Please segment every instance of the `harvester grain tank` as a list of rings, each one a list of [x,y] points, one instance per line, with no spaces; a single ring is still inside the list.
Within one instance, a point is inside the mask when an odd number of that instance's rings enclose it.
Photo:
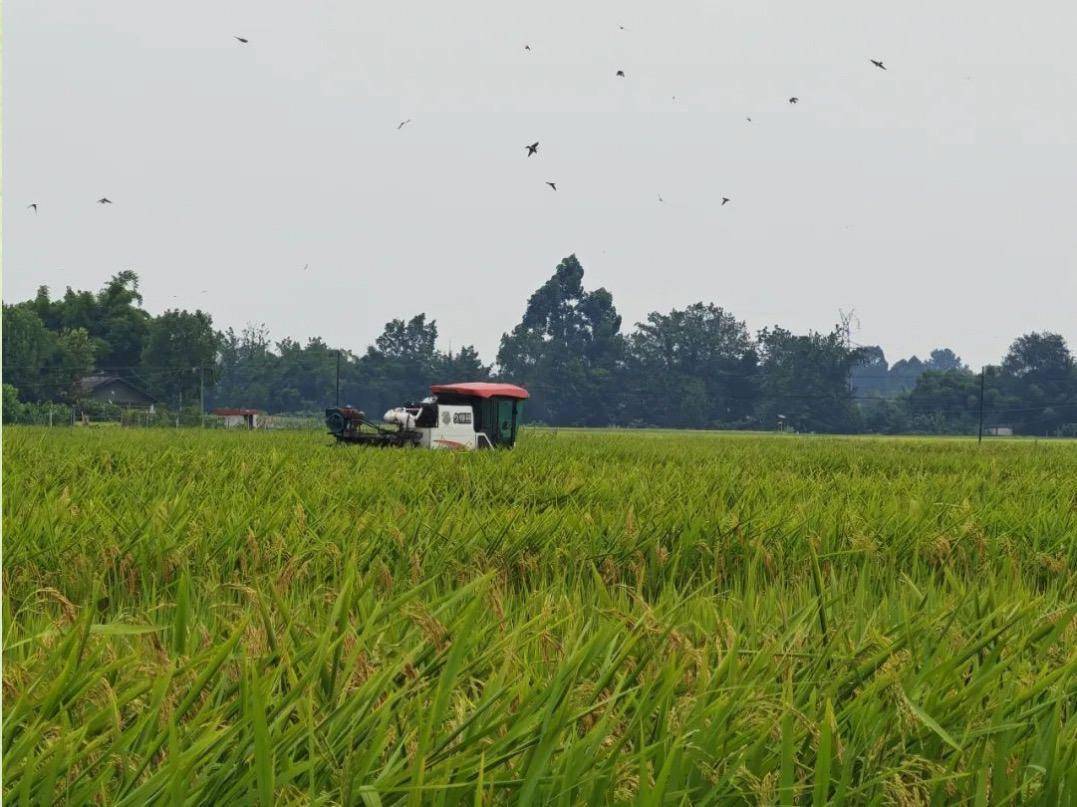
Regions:
[[[338,442],[382,446],[420,446],[425,448],[466,450],[513,446],[522,416],[523,401],[530,396],[524,388],[510,384],[483,382],[433,385],[430,389],[431,395],[420,402],[391,409],[385,413],[380,423],[369,418],[360,410],[350,407],[326,408],[326,427]]]

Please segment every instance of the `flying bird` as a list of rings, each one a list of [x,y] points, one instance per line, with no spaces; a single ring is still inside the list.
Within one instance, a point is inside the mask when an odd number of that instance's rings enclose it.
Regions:
[[[307,271],[309,267],[309,263],[307,264],[305,264],[303,268],[304,271]]]
[[[524,49],[526,51],[531,51],[531,48],[529,44],[525,44]]]
[[[557,189],[555,182],[549,181],[545,183],[550,186],[555,192]]]
[[[625,77],[625,74],[623,70],[617,70],[616,72],[616,76],[619,77]]]
[[[625,31],[627,30],[624,25],[620,25],[618,26],[620,30]]]
[[[243,44],[247,44],[249,40],[246,38],[238,36],[234,36],[234,38],[238,41]]]
[[[752,118],[750,117],[746,117],[746,121],[748,122],[752,122]]]
[[[794,104],[798,103],[799,99],[799,98],[794,96],[789,98],[789,102],[790,104]]]
[[[537,153],[539,142],[537,141],[532,144],[525,147],[527,150],[527,156],[529,157],[536,153]]]
[[[112,201],[106,197],[103,197],[98,200],[97,199],[97,203],[102,204],[112,204]]]
[[[871,63],[881,70],[887,70],[882,61],[871,59]]]
[[[661,194],[658,194],[658,201],[661,203],[665,202],[664,201],[663,196],[662,198]]]
[[[404,126],[410,123],[412,119],[408,119],[403,121],[398,124],[397,129],[398,130],[402,129]]]
[[[726,204],[730,201],[730,198],[726,197],[722,197],[721,204],[720,206],[724,206]]]
[[[37,203],[32,203],[27,206],[28,209],[33,209],[35,215],[38,211],[38,207]]]

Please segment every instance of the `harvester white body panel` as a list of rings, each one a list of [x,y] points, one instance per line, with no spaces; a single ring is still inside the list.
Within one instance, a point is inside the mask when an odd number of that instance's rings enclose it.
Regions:
[[[422,435],[421,446],[434,449],[446,449],[471,450],[479,447],[478,440],[487,438],[485,434],[477,433],[474,429],[472,408],[468,406],[438,404],[438,423],[434,427],[417,429]]]

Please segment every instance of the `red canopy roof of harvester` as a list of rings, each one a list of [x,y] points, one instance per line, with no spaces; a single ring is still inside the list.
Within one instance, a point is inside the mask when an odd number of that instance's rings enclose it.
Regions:
[[[432,385],[430,389],[432,394],[445,393],[451,393],[482,398],[487,398],[499,396],[520,399],[525,399],[529,397],[529,393],[521,387],[512,384],[481,382],[468,382],[463,383]]]

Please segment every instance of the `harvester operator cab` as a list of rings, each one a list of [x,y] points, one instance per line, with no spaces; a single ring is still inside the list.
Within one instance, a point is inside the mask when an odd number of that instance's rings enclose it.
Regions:
[[[475,447],[512,447],[516,439],[523,412],[523,402],[528,396],[527,390],[514,385],[483,382],[433,385],[430,390],[437,398],[438,406],[455,408],[465,406],[471,409],[471,424],[475,437]]]

